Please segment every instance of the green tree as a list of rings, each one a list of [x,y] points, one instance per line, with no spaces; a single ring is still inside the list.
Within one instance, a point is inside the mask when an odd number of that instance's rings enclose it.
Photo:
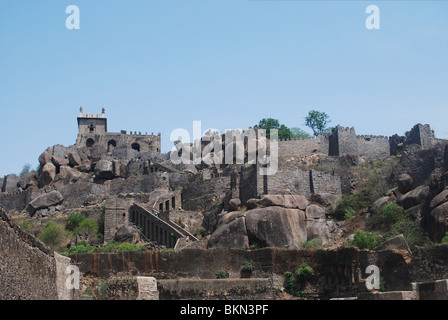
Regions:
[[[296,127],[291,127],[290,129],[292,133],[292,136],[297,139],[307,139],[311,138],[311,135],[306,132],[300,128]]]
[[[266,137],[269,138],[270,138],[270,130],[273,129],[277,129],[277,131],[280,127],[280,124],[278,120],[277,119],[269,118],[264,118],[260,120],[258,126],[262,129],[266,130]]]
[[[76,228],[75,229],[75,233],[83,233],[81,232],[92,234],[90,235],[97,233],[98,229],[98,222],[95,220],[91,218],[87,218],[83,220],[82,220],[78,227]]]
[[[26,173],[29,173],[31,169],[31,165],[29,164],[25,164],[22,169],[22,170],[19,175],[19,177],[24,177],[22,176]]]
[[[330,122],[329,117],[325,112],[315,111],[317,110],[312,110],[310,111],[309,111],[308,115],[305,119],[305,125],[313,130],[314,136],[317,136],[327,131],[327,124]]]
[[[81,213],[79,212],[68,215],[68,219],[65,228],[67,230],[71,231],[75,231],[75,230],[85,218],[85,216]]]
[[[293,138],[293,134],[291,130],[286,126],[283,124],[279,126],[278,133],[278,138],[283,140],[288,139],[289,139]]]

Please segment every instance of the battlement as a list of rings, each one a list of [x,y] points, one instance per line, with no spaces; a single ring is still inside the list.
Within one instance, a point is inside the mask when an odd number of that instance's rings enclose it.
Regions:
[[[116,148],[131,148],[140,152],[152,152],[161,153],[161,136],[160,131],[156,136],[152,132],[149,136],[146,131],[143,135],[141,131],[132,131],[128,134],[126,130],[122,130],[119,133],[107,132],[107,119],[105,115],[105,109],[103,108],[101,114],[89,113],[84,113],[81,106],[78,121],[78,127],[79,131],[76,143],[76,147],[87,147],[85,148],[99,147],[103,149],[107,152],[111,152]]]

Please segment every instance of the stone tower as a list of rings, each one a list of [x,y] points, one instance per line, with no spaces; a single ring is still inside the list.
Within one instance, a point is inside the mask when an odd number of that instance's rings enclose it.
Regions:
[[[107,119],[105,116],[105,108],[102,109],[102,113],[98,114],[94,113],[84,113],[82,106],[80,109],[80,113],[77,119],[78,123],[79,134],[102,134],[107,132]]]

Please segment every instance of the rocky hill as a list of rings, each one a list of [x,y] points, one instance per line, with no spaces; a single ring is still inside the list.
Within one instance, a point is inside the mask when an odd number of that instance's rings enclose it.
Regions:
[[[140,245],[153,250],[193,248],[236,248],[249,250],[268,247],[290,249],[334,249],[357,245],[360,249],[389,248],[405,249],[409,251],[443,242],[448,230],[448,142],[435,138],[428,126],[416,125],[407,136],[379,137],[356,136],[354,129],[341,129],[315,139],[279,141],[278,168],[274,176],[259,175],[260,164],[227,164],[223,163],[173,164],[169,153],[136,150],[132,144],[109,148],[103,144],[63,146],[56,145],[45,150],[38,158],[39,171],[24,173],[21,177],[10,175],[3,178],[0,205],[12,219],[36,237],[46,241],[43,235],[49,225],[59,225],[64,232],[60,239],[46,243],[58,252],[75,252],[80,245],[103,248],[112,240]],[[81,213],[84,219],[95,220],[94,227],[69,230],[67,226],[75,213]],[[179,156],[185,148],[176,143]],[[201,151],[211,142],[202,141]],[[389,240],[400,235],[398,242]],[[247,159],[248,153],[247,147],[243,158]]]

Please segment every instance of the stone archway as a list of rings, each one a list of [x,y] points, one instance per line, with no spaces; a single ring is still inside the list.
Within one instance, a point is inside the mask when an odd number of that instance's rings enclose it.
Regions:
[[[140,144],[136,142],[132,144],[131,147],[132,149],[140,152]]]

